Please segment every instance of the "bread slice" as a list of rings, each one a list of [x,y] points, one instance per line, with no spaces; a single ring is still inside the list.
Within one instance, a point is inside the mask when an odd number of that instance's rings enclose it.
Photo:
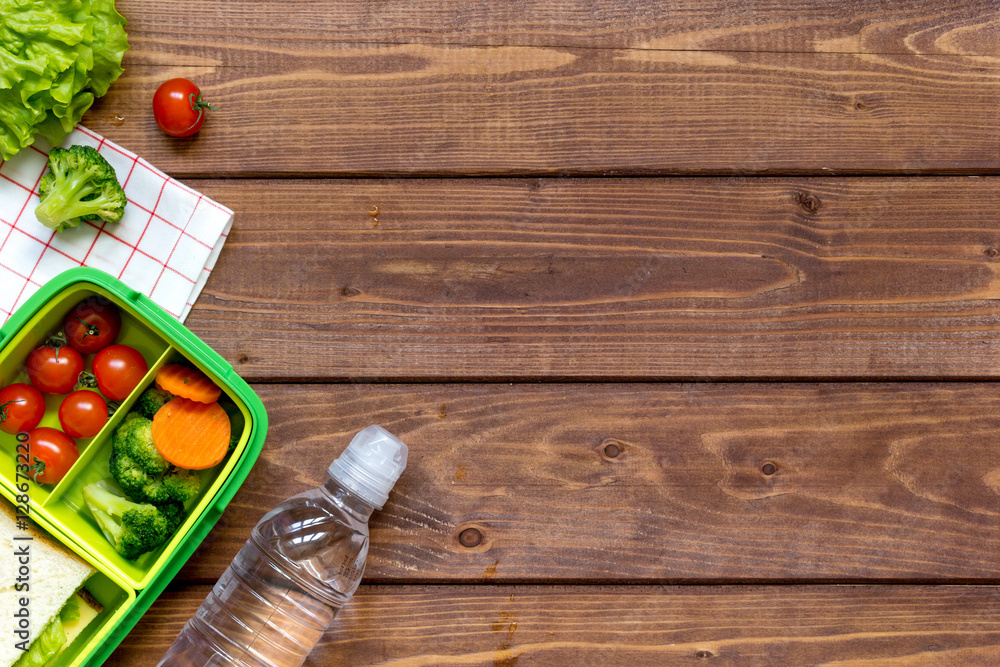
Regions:
[[[14,508],[7,501],[0,501],[0,632],[4,638],[0,643],[0,667],[9,667],[21,657],[22,651],[15,646],[17,623],[14,613],[20,608],[19,599],[25,597],[29,598],[30,630],[33,640],[58,613],[69,599],[95,571],[90,565],[29,521],[29,531],[17,528]],[[17,591],[15,587],[19,564],[16,550],[28,544],[30,556],[30,573],[29,590]],[[14,537],[25,537],[30,535],[32,540],[15,540]]]

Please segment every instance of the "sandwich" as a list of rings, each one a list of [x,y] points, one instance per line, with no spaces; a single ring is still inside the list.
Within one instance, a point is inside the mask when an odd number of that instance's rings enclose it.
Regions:
[[[3,636],[0,640],[0,667],[42,667],[53,663],[102,611],[101,605],[83,588],[86,582],[96,571],[86,562],[29,521],[27,530],[18,527],[14,509],[7,501],[0,501],[0,614]]]

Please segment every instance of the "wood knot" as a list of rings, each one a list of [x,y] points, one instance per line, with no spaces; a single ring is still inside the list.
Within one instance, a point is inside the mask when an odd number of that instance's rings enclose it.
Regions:
[[[857,101],[854,106],[855,110],[862,111],[866,110],[867,109],[867,105],[863,102],[861,101]]]
[[[239,363],[244,364],[249,363],[250,359],[249,356],[245,355],[241,355],[238,360]]]
[[[772,463],[768,462],[762,466],[761,471],[763,474],[768,476],[773,475],[776,471],[776,466]]]
[[[796,202],[799,206],[806,214],[811,215],[817,214],[821,204],[819,199],[811,195],[804,193],[797,193],[795,197]]]
[[[341,291],[342,295],[346,297],[354,297],[360,295],[361,291],[359,289],[349,286],[344,286]]]
[[[625,443],[619,440],[612,438],[605,438],[599,445],[597,449],[601,456],[607,460],[612,460],[616,459],[623,454],[625,447]]]
[[[470,548],[474,548],[480,545],[483,540],[483,536],[480,530],[473,528],[466,528],[459,533],[458,540],[463,547]]]
[[[484,527],[473,522],[463,522],[456,526],[455,530],[452,534],[453,545],[458,553],[485,553],[491,550],[493,546],[493,541]]]
[[[699,650],[695,652],[694,657],[701,659],[707,659],[713,657],[713,653],[708,650]]]
[[[983,251],[985,255],[992,258],[997,257],[1000,252],[996,248],[990,247]]]

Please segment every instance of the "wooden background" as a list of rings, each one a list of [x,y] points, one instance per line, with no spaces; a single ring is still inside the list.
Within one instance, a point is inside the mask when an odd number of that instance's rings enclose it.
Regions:
[[[410,444],[410,466],[373,526],[367,578],[307,665],[659,665],[698,662],[741,665],[979,665],[1000,663],[1000,398],[995,383],[1000,376],[1000,5],[996,1],[660,2],[634,0],[236,1],[163,2],[119,0],[132,41],[123,76],[83,122],[237,212],[233,233],[187,324],[250,381],[267,406],[272,426],[261,458],[208,540],[108,662],[114,665],[154,665],[265,512],[286,497],[322,482],[324,468],[360,428],[378,422]],[[192,140],[168,139],[151,120],[150,99],[159,82],[177,75],[192,78],[219,109]]]

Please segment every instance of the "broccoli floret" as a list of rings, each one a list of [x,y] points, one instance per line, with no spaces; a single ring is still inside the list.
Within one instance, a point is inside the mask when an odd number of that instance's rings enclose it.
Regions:
[[[119,450],[113,448],[109,460],[109,469],[113,478],[121,487],[128,497],[138,502],[162,502],[169,499],[166,495],[166,490],[158,483],[157,476],[150,475],[137,465],[133,459]]]
[[[67,149],[57,148],[49,152],[48,169],[39,184],[40,203],[35,210],[36,217],[41,223],[57,232],[76,226],[85,221],[95,221],[117,222],[122,219],[127,199],[112,167],[93,147],[74,145]]]
[[[201,487],[201,479],[197,472],[189,470],[172,467],[162,478],[162,485],[165,489],[167,495],[170,499],[184,503],[198,495]]]
[[[109,469],[112,476],[130,498],[144,498],[144,487],[150,480],[150,476],[137,466],[133,460],[113,446],[109,459]]]
[[[166,403],[172,399],[174,395],[155,386],[152,386],[141,394],[134,407],[134,412],[129,414],[137,414],[148,419],[152,420],[159,409]]]
[[[201,479],[197,472],[176,468],[164,460],[152,443],[151,426],[152,422],[147,418],[131,413],[115,430],[112,439],[112,449],[109,461],[109,468],[112,476],[132,501],[162,504],[176,502],[185,503],[195,497],[200,491]]]
[[[161,507],[146,503],[136,503],[129,500],[109,481],[101,480],[85,487],[82,492],[85,503],[104,534],[116,551],[128,560],[134,560],[143,554],[155,550],[170,538],[187,516],[179,502]]]
[[[152,420],[140,416],[132,417],[131,412],[129,417],[122,421],[113,433],[112,444],[113,449],[127,456],[145,472],[151,475],[161,474],[167,470],[170,464],[165,460],[156,448],[152,439]]]

